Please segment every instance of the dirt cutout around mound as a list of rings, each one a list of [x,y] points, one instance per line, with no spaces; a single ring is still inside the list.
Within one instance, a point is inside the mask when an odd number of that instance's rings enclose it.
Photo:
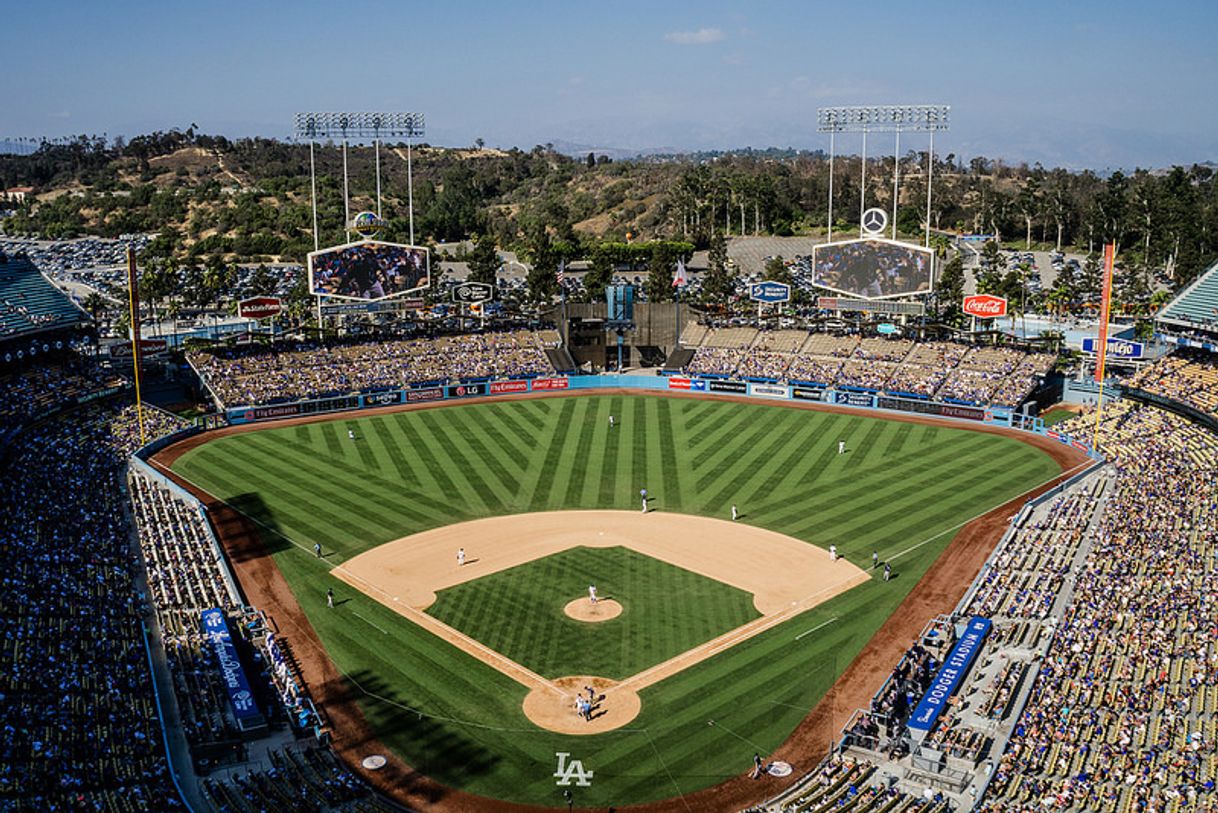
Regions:
[[[692,811],[734,813],[778,794],[819,763],[855,708],[865,707],[930,617],[952,611],[1004,533],[1010,519],[1028,499],[1046,492],[1092,463],[1082,452],[1049,438],[1002,427],[917,415],[863,410],[844,406],[788,402],[774,406],[946,427],[1010,437],[1047,453],[1064,472],[1058,478],[1011,500],[965,525],[893,614],[886,621],[812,711],[767,759],[786,761],[795,769],[789,777],[751,780],[743,768],[740,775],[681,797],[615,808],[622,813],[688,813]],[[442,402],[377,408],[359,412],[318,415],[220,428],[175,443],[153,456],[153,465],[203,501],[248,602],[269,613],[291,647],[311,696],[326,720],[335,752],[364,781],[410,809],[434,813],[541,813],[559,808],[498,800],[445,786],[413,768],[379,741],[359,706],[360,689],[338,671],[263,542],[256,524],[169,470],[175,460],[188,451],[225,435],[296,425],[451,406]],[[591,391],[485,397],[477,402],[612,395],[692,399],[757,404],[756,400],[741,396],[607,389]],[[360,767],[363,757],[383,753],[389,761],[381,770],[371,772]]]
[[[610,679],[593,676],[570,676],[554,680],[551,686],[534,688],[526,697],[523,704],[524,713],[535,724],[554,732],[572,735],[589,735],[603,733],[623,727],[635,719],[643,707],[638,694]],[[581,716],[577,699],[589,700],[590,708],[587,716]],[[593,689],[590,697],[587,688]]]
[[[616,691],[635,693],[765,631],[870,579],[867,573],[843,558],[833,559],[826,550],[782,534],[742,523],[675,513],[598,510],[541,512],[473,520],[426,531],[375,547],[342,563],[331,574],[528,688],[534,701],[525,703],[524,712],[537,726],[565,733],[599,733],[624,724],[634,717],[605,714],[594,728],[587,724],[570,729],[569,713],[554,713],[555,706],[568,711],[575,699],[564,700],[563,681],[604,678],[567,678],[547,679],[423,611],[434,602],[438,591],[577,547],[622,547],[749,592],[761,617],[614,684]],[[586,602],[590,613],[594,608],[587,596],[571,603]],[[545,712],[535,717],[530,710]]]
[[[610,620],[622,614],[623,606],[614,599],[599,599],[594,604],[588,596],[567,603],[564,607],[564,614],[575,620],[587,623],[598,623]]]

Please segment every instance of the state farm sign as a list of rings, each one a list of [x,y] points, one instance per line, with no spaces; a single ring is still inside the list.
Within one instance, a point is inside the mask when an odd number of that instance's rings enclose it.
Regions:
[[[980,318],[995,318],[1007,316],[1008,300],[1002,297],[990,295],[974,295],[964,297],[963,313]]]
[[[255,297],[239,301],[238,313],[241,318],[257,319],[273,317],[282,312],[282,300],[275,297]]]

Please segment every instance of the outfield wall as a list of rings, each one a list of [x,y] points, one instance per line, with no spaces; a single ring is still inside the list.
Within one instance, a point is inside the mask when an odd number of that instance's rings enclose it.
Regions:
[[[1047,429],[1039,418],[1031,418],[1001,407],[986,408],[963,403],[951,403],[844,388],[836,389],[798,383],[782,384],[707,377],[611,375],[557,376],[478,381],[453,385],[433,385],[268,405],[228,408],[225,413],[228,423],[234,425],[380,407],[452,400],[466,400],[489,396],[613,388],[743,396],[771,401],[781,400],[815,402],[868,410],[918,414],[970,422],[979,422],[1015,428],[1046,436],[1096,457],[1088,443],[1059,431]]]

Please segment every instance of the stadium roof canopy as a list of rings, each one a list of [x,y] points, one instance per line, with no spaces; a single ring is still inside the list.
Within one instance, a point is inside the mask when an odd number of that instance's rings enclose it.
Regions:
[[[1157,319],[1163,330],[1177,329],[1196,330],[1218,334],[1218,262],[1216,262],[1168,303],[1158,314]]]
[[[0,253],[0,342],[85,324],[90,321],[89,317],[58,289],[26,258],[7,258]]]

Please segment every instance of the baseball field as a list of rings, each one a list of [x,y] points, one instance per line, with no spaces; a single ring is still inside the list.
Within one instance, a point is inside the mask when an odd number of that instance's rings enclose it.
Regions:
[[[220,437],[192,448],[172,463],[174,473],[247,517],[363,713],[370,736],[360,747],[398,759],[446,787],[500,800],[565,808],[564,789],[578,806],[617,806],[681,797],[748,771],[754,753],[770,754],[789,736],[967,522],[1061,473],[1050,455],[1007,436],[932,424],[737,402],[617,394],[476,403],[263,428]],[[599,702],[590,722],[575,715],[574,695],[590,684]],[[871,566],[873,553],[892,566],[891,581]],[[607,603],[588,609],[588,585]]]

